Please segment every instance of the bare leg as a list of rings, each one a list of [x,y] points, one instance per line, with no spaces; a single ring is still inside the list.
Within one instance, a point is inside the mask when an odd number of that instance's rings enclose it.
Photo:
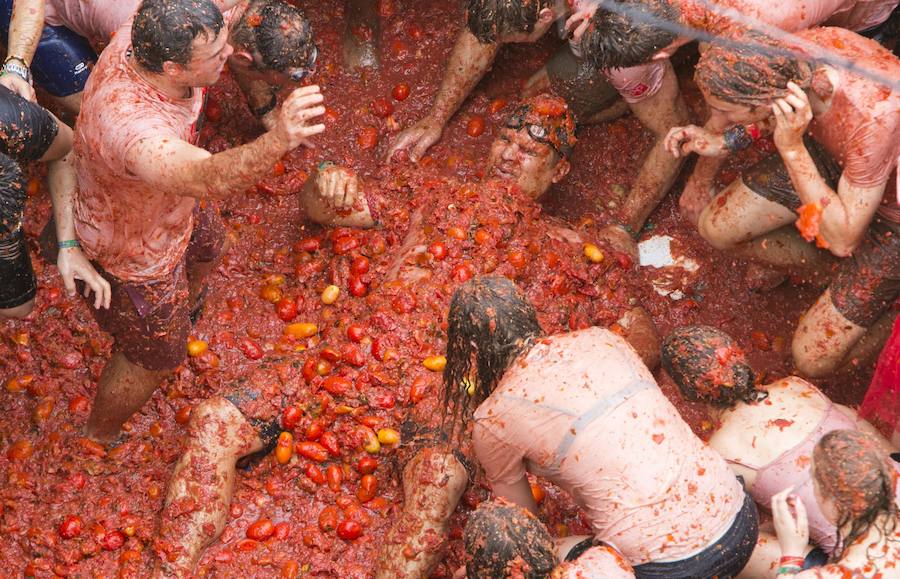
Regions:
[[[192,308],[196,306],[201,292],[204,288],[207,277],[220,264],[222,259],[227,253],[230,248],[231,243],[226,235],[221,251],[220,251],[217,259],[211,261],[198,261],[190,263],[187,274],[189,285],[189,299],[188,303],[191,304]]]
[[[403,472],[404,510],[389,532],[379,555],[374,576],[379,579],[393,579],[400,578],[417,579],[428,576],[434,567],[444,555],[450,518],[468,483],[468,477],[465,469],[458,459],[447,449],[430,447],[422,450],[406,465]]]
[[[33,311],[35,299],[33,298],[27,302],[15,307],[6,309],[0,309],[0,319],[4,318],[19,319],[25,318]]]
[[[778,568],[782,552],[776,535],[772,533],[764,531],[760,531],[756,546],[748,563],[737,577],[740,579],[755,579],[763,577],[774,577]],[[812,546],[808,545],[804,552],[804,556],[812,550]]]
[[[161,515],[160,534],[161,558],[154,577],[189,577],[204,551],[224,530],[233,493],[236,463],[241,457],[261,449],[263,445],[256,431],[236,407],[224,398],[216,397],[203,402],[193,410],[190,423],[188,447],[176,465],[170,481],[165,507]]]
[[[119,434],[123,423],[142,407],[145,402],[149,399],[165,377],[165,372],[148,370],[129,362],[122,352],[115,352],[101,374],[93,407],[85,428],[85,435],[100,442],[107,443],[114,441]]]
[[[849,352],[865,333],[866,329],[848,320],[837,310],[832,302],[830,290],[826,291],[817,301],[801,318],[793,339],[792,347],[795,364],[802,373],[811,377],[821,377],[834,371],[846,357]]]
[[[358,68],[370,68],[377,69],[380,65],[380,17],[377,0],[345,0],[345,13],[346,25],[343,42],[343,49],[344,61],[349,67]]]
[[[635,307],[624,314],[617,322],[625,331],[624,337],[641,358],[647,367],[652,370],[659,366],[661,355],[660,337],[654,323],[648,313],[641,307]]]

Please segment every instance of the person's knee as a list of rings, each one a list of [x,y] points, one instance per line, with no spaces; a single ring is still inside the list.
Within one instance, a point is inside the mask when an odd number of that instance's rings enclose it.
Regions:
[[[732,232],[722,220],[716,218],[715,214],[708,205],[701,215],[698,224],[698,231],[701,237],[717,250],[724,251],[734,248],[738,243],[733,239]]]
[[[5,309],[0,309],[0,318],[19,319],[25,318],[33,312],[35,302],[34,297],[28,301],[16,307]]]

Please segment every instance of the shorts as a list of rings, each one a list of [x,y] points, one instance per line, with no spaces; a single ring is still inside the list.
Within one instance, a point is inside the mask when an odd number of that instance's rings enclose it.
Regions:
[[[743,181],[748,188],[761,197],[784,206],[794,212],[798,210],[802,203],[796,191],[784,162],[779,153],[776,152],[757,163],[742,175]],[[824,148],[809,137],[804,137],[804,143],[821,175],[829,186],[833,189],[837,187],[842,171],[839,165]]]
[[[869,227],[865,238],[853,255],[843,260],[836,276],[829,286],[832,303],[841,315],[858,326],[865,328],[872,326],[891,306],[900,294],[900,224],[894,223],[876,215]]]
[[[23,230],[19,229],[6,239],[0,240],[0,309],[10,309],[21,305],[34,298],[36,294],[37,282],[32,266]]]
[[[35,83],[53,96],[64,97],[83,91],[93,65],[97,60],[97,55],[86,39],[66,27],[45,25],[32,62],[32,71]],[[0,0],[0,29],[4,42],[8,41],[9,28],[12,14],[12,0]]]
[[[568,45],[565,45],[551,57],[546,66],[553,92],[564,99],[575,114],[577,120],[587,119],[612,105],[619,97],[618,92],[609,81],[603,72],[595,69],[584,61],[577,58],[571,51]]]
[[[639,579],[728,579],[737,575],[746,565],[756,545],[758,537],[758,514],[756,506],[751,497],[746,494],[743,505],[731,527],[717,542],[698,554],[684,560],[668,562],[652,562],[634,567],[635,577]]]
[[[119,279],[105,272],[97,263],[93,264],[99,273],[109,281],[112,290],[110,309],[91,309],[100,327],[115,338],[115,349],[122,352],[130,362],[147,370],[158,371],[172,370],[182,363],[186,356],[186,346],[191,329],[188,274],[195,265],[213,262],[220,256],[224,241],[224,226],[216,210],[210,207],[201,210],[198,206],[194,214],[194,228],[188,247],[182,260],[166,278],[143,282],[132,282]],[[42,250],[46,259],[55,261],[57,252],[54,226],[52,219],[42,233]]]

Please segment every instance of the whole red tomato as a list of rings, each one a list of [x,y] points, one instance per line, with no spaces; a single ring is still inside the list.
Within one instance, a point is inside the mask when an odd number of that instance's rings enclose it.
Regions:
[[[351,273],[358,275],[364,274],[368,272],[370,267],[370,262],[368,258],[364,256],[357,256],[351,263],[350,269]]]
[[[379,98],[370,103],[370,110],[375,117],[385,118],[391,115],[393,111],[393,106],[389,100],[385,98]]]
[[[392,97],[398,101],[402,101],[409,97],[410,92],[410,88],[408,84],[404,83],[399,83],[393,87],[392,92]]]
[[[485,129],[485,122],[483,117],[479,115],[473,115],[470,119],[467,125],[466,131],[469,136],[475,138],[483,134]]]
[[[298,310],[296,300],[289,297],[285,297],[278,301],[275,305],[276,312],[279,318],[284,321],[289,322],[296,318],[298,314]]]
[[[79,536],[83,529],[83,523],[80,517],[76,515],[67,515],[63,520],[58,529],[58,534],[65,539],[70,539]]]
[[[338,537],[346,541],[354,540],[362,535],[362,528],[360,524],[355,521],[345,520],[339,523],[337,527],[337,533]]]
[[[125,542],[125,535],[121,532],[117,530],[106,533],[103,537],[100,542],[103,549],[110,551],[116,550],[123,546]]]
[[[354,297],[364,297],[368,292],[368,285],[364,282],[363,282],[359,276],[351,275],[348,281],[348,289],[350,294]]]
[[[249,526],[246,531],[247,538],[259,541],[265,540],[274,534],[275,530],[275,526],[271,520],[267,519],[260,519]]]
[[[353,342],[358,343],[362,340],[365,335],[365,327],[360,324],[350,324],[347,328],[347,333],[348,339]]]
[[[255,342],[248,338],[242,338],[239,343],[239,346],[241,350],[248,359],[257,360],[263,357],[264,352]]]

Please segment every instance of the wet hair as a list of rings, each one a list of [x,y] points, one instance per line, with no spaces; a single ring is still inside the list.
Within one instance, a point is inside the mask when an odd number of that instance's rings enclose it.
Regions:
[[[552,6],[554,0],[467,0],[466,5],[467,28],[482,43],[491,43],[496,42],[499,35],[514,33],[532,33],[541,10]]]
[[[530,511],[499,499],[482,503],[468,517],[463,536],[466,553],[466,574],[469,579],[500,579],[510,577],[529,579],[547,578],[556,564],[554,541],[544,526]]]
[[[311,24],[302,11],[282,0],[254,0],[246,10],[232,32],[232,41],[252,52],[257,52],[266,68],[285,73],[292,68],[305,68],[310,61],[310,57],[315,45]]]
[[[787,83],[793,82],[805,90],[811,86],[814,66],[809,62],[776,54],[766,49],[784,50],[784,47],[771,38],[759,33],[748,31],[739,37],[740,47],[712,45],[701,57],[695,69],[695,80],[699,87],[710,95],[727,102],[750,107],[768,106],[776,100],[789,94]]]
[[[834,430],[822,437],[813,450],[814,477],[822,492],[835,503],[839,518],[837,522],[837,542],[838,548],[832,556],[834,561],[839,560],[843,554],[844,549],[866,534],[881,515],[888,515],[880,531],[885,537],[893,534],[896,523],[898,509],[895,501],[896,475],[889,456],[873,436],[859,431],[849,430]],[[850,531],[842,538],[840,529],[849,523]]]
[[[444,381],[443,404],[444,411],[443,426],[450,425],[451,433],[458,425],[460,434],[471,415],[471,407],[480,403],[489,396],[512,361],[530,345],[532,339],[542,334],[535,310],[513,282],[503,277],[484,276],[474,278],[458,288],[453,295],[448,316],[447,362],[443,375]],[[474,390],[471,396],[466,392],[469,383]]]
[[[740,401],[751,403],[766,399],[767,393],[756,388],[753,371],[747,363],[743,352],[728,334],[713,327],[696,325],[678,328],[666,337],[662,346],[662,365],[679,388],[684,398],[691,401],[708,403],[724,407],[731,407]]]
[[[218,7],[210,0],[143,0],[134,17],[131,40],[134,57],[139,65],[149,71],[157,73],[162,72],[164,62],[170,62],[184,65],[191,61],[193,41],[201,35],[208,39],[216,38],[224,25],[223,17]]]
[[[539,143],[549,145],[559,159],[570,157],[577,142],[577,124],[575,115],[568,106],[565,100],[560,97],[548,94],[539,94],[520,104],[507,119],[504,126],[516,130],[525,130],[532,139]],[[535,133],[535,127],[541,127]]]
[[[667,0],[604,0],[590,20],[590,25],[581,40],[581,49],[585,59],[598,69],[623,68],[637,66],[649,62],[656,53],[677,39],[678,35],[653,23],[635,19],[628,13],[639,13],[661,20],[676,22],[680,19],[680,11]],[[603,6],[613,5],[616,9],[604,9]]]

